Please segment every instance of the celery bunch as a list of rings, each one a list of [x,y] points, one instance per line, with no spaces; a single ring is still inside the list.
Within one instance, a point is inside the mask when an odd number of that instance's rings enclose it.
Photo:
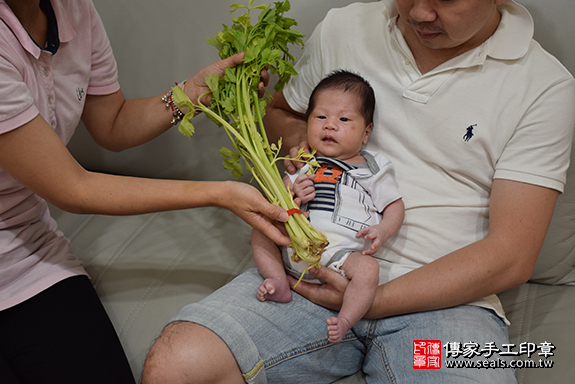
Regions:
[[[242,64],[227,69],[222,77],[212,74],[206,78],[212,97],[209,107],[200,102],[201,97],[193,104],[179,87],[173,87],[173,98],[180,107],[189,107],[188,112],[179,127],[180,131],[189,138],[195,131],[190,119],[196,110],[201,110],[219,126],[224,128],[231,140],[234,150],[223,148],[219,151],[224,158],[224,167],[232,171],[234,177],[239,178],[242,174],[241,158],[266,195],[269,201],[289,211],[297,208],[290,192],[284,184],[276,164],[278,160],[284,160],[279,156],[281,142],[269,144],[262,120],[267,100],[258,98],[258,87],[261,71],[268,68],[272,74],[277,74],[279,79],[275,87],[276,91],[282,88],[292,75],[298,75],[292,64],[296,58],[288,52],[288,43],[303,45],[303,33],[289,29],[297,24],[295,20],[284,17],[283,13],[291,8],[288,0],[276,2],[273,8],[266,5],[252,6],[253,0],[249,0],[248,6],[233,4],[231,13],[239,9],[246,9],[246,13],[233,19],[233,25],[230,29],[224,25],[224,29],[215,36],[206,40],[217,48],[222,59],[245,51],[245,57]],[[317,266],[323,251],[328,242],[324,234],[316,230],[302,214],[291,214],[286,225],[294,250],[293,261],[303,260]],[[261,10],[256,24],[251,26],[251,12],[256,9]],[[305,155],[302,150],[295,160],[308,162],[310,157]]]

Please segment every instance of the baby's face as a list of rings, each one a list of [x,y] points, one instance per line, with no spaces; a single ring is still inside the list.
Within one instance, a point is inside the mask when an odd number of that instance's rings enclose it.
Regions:
[[[339,90],[327,89],[315,94],[315,106],[309,115],[308,122],[308,142],[311,148],[317,150],[318,155],[330,157],[351,163],[358,162],[363,162],[363,158],[359,153],[363,145],[367,143],[371,129],[371,123],[368,127],[360,111],[359,98],[352,92],[346,92]]]

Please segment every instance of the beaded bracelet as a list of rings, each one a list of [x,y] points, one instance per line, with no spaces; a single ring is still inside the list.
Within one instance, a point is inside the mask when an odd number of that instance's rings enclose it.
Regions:
[[[167,94],[161,97],[161,100],[166,104],[166,108],[170,108],[172,110],[172,114],[171,125],[175,125],[181,121],[185,115],[179,108],[177,104],[173,99],[173,92],[171,89]],[[185,84],[186,80],[181,83],[176,85],[184,89]]]

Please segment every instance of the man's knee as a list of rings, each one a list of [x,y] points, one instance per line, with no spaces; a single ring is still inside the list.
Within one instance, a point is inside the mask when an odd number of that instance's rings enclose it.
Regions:
[[[226,345],[215,333],[200,325],[187,322],[176,322],[168,325],[163,331],[152,347],[146,359],[143,371],[142,384],[169,383],[180,383],[227,382],[231,383],[235,382],[244,383],[241,373],[231,352]]]
[[[144,364],[142,382],[143,384],[147,384],[173,382],[169,377],[175,373],[175,368],[181,365],[181,360],[185,358],[185,349],[183,350],[182,340],[184,329],[180,323],[171,323],[164,329],[159,337],[154,343],[147,356]],[[193,345],[188,347],[193,349]]]

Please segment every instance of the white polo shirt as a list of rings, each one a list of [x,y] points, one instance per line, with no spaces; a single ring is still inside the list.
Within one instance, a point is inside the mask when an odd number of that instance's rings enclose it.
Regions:
[[[377,256],[380,266],[380,283],[386,282],[485,237],[488,231],[489,200],[493,179],[501,178],[519,181],[563,191],[575,123],[575,81],[565,68],[533,40],[533,21],[526,9],[512,1],[500,6],[502,18],[496,33],[482,45],[453,59],[424,75],[419,72],[412,54],[395,23],[397,12],[394,0],[384,0],[379,2],[353,4],[345,8],[331,10],[306,43],[304,54],[296,66],[299,73],[284,89],[285,98],[294,110],[304,113],[311,91],[319,81],[333,70],[344,69],[359,73],[369,81],[375,90],[377,105],[373,129],[367,149],[384,153],[395,165],[398,186],[406,207],[405,222],[398,234],[387,242]],[[503,312],[498,298],[494,295],[477,304],[495,309],[503,318]]]
[[[116,65],[108,39],[99,16],[90,0],[51,0],[57,23],[60,45],[56,54],[40,49],[29,36],[4,0],[0,1],[0,134],[17,129],[40,114],[52,127],[64,143],[68,142],[80,120],[87,94],[111,94],[119,89]],[[71,253],[68,242],[56,228],[56,222],[51,218],[45,201],[20,184],[0,168],[0,310],[16,305],[66,277],[86,273],[79,262]]]

